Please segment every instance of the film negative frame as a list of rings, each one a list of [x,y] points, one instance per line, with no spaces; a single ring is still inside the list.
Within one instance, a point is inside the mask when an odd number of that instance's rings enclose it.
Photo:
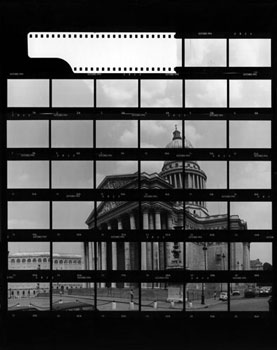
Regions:
[[[238,241],[247,242],[271,242],[275,245],[273,230],[275,226],[273,214],[272,230],[248,230],[244,232],[230,230],[230,202],[234,200],[239,201],[270,201],[275,209],[274,192],[275,186],[273,173],[276,166],[272,155],[275,145],[272,135],[272,149],[229,149],[229,121],[234,120],[267,120],[272,122],[271,134],[275,129],[274,123],[275,99],[272,93],[272,107],[267,109],[259,108],[229,108],[229,84],[227,84],[227,108],[183,108],[161,108],[140,108],[141,95],[138,89],[138,108],[97,108],[97,104],[90,108],[53,108],[51,95],[52,87],[51,79],[59,78],[59,76],[43,77],[50,80],[49,108],[5,108],[5,120],[45,120],[49,122],[49,148],[37,149],[9,149],[1,154],[3,160],[49,160],[49,189],[13,189],[1,190],[6,203],[10,201],[49,201],[51,208],[54,201],[91,201],[95,203],[112,198],[116,201],[138,200],[141,212],[141,203],[147,201],[169,201],[187,198],[197,201],[223,201],[227,203],[227,229],[213,233],[209,231],[177,230],[169,234],[167,230],[159,230],[158,235],[150,230],[126,230],[115,237],[110,232],[96,229],[89,230],[12,230],[7,227],[7,209],[2,209],[2,217],[6,218],[3,232],[7,232],[7,237],[3,239],[4,252],[8,242],[23,241],[50,241],[50,257],[53,252],[53,243],[62,241],[75,242],[118,242],[130,241],[135,242],[168,242],[173,241],[184,242],[221,241],[228,242],[228,250],[230,250],[230,243]],[[272,163],[272,190],[229,190],[229,174],[227,177],[227,188],[223,190],[192,190],[188,189],[168,190],[108,190],[96,189],[96,161],[107,160],[138,160],[138,178],[140,184],[140,160],[168,160],[182,159],[184,175],[185,162],[191,160],[215,160],[226,161],[228,174],[230,160],[266,160]],[[168,120],[172,118],[181,120],[184,134],[184,120],[226,120],[226,149],[184,149],[179,150],[151,149],[118,149],[108,150],[96,148],[96,120],[137,120],[139,126],[141,120]],[[6,282],[60,281],[79,282],[85,280],[95,284],[108,281],[130,282],[180,282],[185,287],[186,283],[198,281],[211,281],[219,283],[233,283],[240,279],[252,282],[260,281],[273,282],[273,273],[221,271],[217,272],[203,271],[194,272],[180,271],[163,272],[159,271],[105,271],[70,271],[54,272],[52,258],[49,271],[7,271],[7,262],[2,267],[7,273]],[[96,101],[96,81],[101,79],[137,79],[139,88],[143,79],[158,79],[182,80],[183,89],[185,79],[222,79],[229,82],[229,74],[236,71],[231,79],[272,79],[272,92],[276,82],[272,73],[274,59],[271,68],[241,68],[225,67],[221,69],[213,68],[194,68],[182,67],[176,70],[176,74],[168,76],[153,74],[127,77],[123,75],[115,75],[87,76],[75,74],[68,77],[72,79],[89,79],[94,81],[94,101]],[[94,189],[89,190],[71,189],[51,189],[51,162],[60,159],[75,160],[89,160],[94,162]],[[94,125],[94,148],[86,149],[51,149],[51,120],[92,120]],[[151,313],[139,310],[139,312],[87,312],[82,312],[82,317],[137,317],[180,317],[184,318],[219,317],[271,317],[270,313],[257,312],[210,312],[204,313],[168,312]],[[21,314],[9,312],[10,317],[34,317],[80,317],[80,312],[67,314],[52,312],[39,313],[33,312]],[[3,185],[7,183],[7,174],[4,166],[3,176]],[[34,76],[26,75],[25,79],[39,77],[36,73]],[[189,37],[208,37],[202,34]],[[12,75],[7,74],[7,79],[15,79]],[[140,142],[140,130],[138,126],[138,142]],[[143,219],[141,214],[139,220],[141,228]],[[53,219],[50,209],[50,227]],[[230,311],[230,296],[227,309]],[[50,296],[52,292],[52,283],[50,283]],[[6,147],[6,134],[3,140]],[[228,56],[228,39],[227,41],[227,58]],[[141,298],[141,287],[138,292]],[[234,34],[228,37],[238,37]],[[52,310],[52,305],[50,300],[50,310]]]

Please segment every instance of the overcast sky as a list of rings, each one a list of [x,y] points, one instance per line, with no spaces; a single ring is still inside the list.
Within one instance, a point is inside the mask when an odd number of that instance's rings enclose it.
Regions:
[[[202,120],[196,121],[191,120],[189,121],[185,121],[185,136],[191,143],[194,148],[226,148],[226,121],[214,121],[210,120],[206,121],[200,121]]]
[[[271,148],[271,121],[229,121],[229,132],[230,148]]]
[[[182,80],[153,80],[141,80],[141,107],[173,107],[178,108],[182,107]]]
[[[49,107],[49,79],[8,79],[8,107]]]
[[[94,107],[94,80],[92,79],[77,80],[73,79],[68,79],[64,80],[60,79],[54,79],[52,82],[52,107]]]
[[[27,120],[22,121],[18,120],[7,120],[7,146],[12,148],[23,147],[29,148],[30,147],[38,147],[42,148],[49,147],[49,132],[48,128],[49,122],[46,120],[33,121]]]
[[[227,107],[227,80],[223,79],[211,79],[189,80],[185,80],[185,107],[192,108],[206,108]],[[126,79],[118,80],[96,80],[96,95],[97,107],[138,107],[138,80],[134,79]],[[230,107],[245,107],[264,108],[271,107],[271,80],[243,79],[245,80],[230,80]],[[141,80],[141,107],[182,107],[182,80]],[[8,107],[49,107],[49,82],[46,80],[8,80]],[[64,81],[61,80],[53,82],[55,97],[53,98],[54,106],[61,107],[93,107],[93,89],[92,80],[82,81]]]
[[[185,66],[190,67],[205,66],[209,67],[214,66],[226,66],[226,53],[227,39],[185,39]]]
[[[141,120],[140,124],[141,130],[141,148],[165,148],[167,144],[171,142],[173,137],[173,133],[176,125],[182,136],[183,136],[182,121],[178,120]]]
[[[271,161],[230,161],[229,166],[230,164],[230,188],[233,189],[271,189]]]
[[[49,202],[35,201],[36,202],[13,201],[8,203],[8,229],[50,229],[49,216]],[[53,202],[53,229],[86,229],[88,228],[85,222],[91,212],[94,208],[94,202],[82,201],[69,201],[65,202],[62,201],[58,202]]]
[[[138,148],[138,120],[96,120],[96,147],[101,148]]]
[[[229,66],[236,66],[240,67],[245,66],[271,66],[271,39],[229,39]]]
[[[227,80],[210,80],[185,80],[185,107],[191,108],[196,107],[200,108],[203,107],[227,107]]]
[[[8,161],[8,188],[49,188],[49,161]],[[93,161],[52,161],[52,188],[93,188]]]
[[[138,80],[132,79],[128,80],[126,79],[124,80],[97,80],[96,85],[96,99],[97,107],[138,107]]]
[[[272,229],[272,206],[271,202],[230,202],[230,215],[239,215],[240,219],[242,219],[247,222],[247,229]]]
[[[271,108],[271,80],[252,80],[230,80],[230,107],[237,107],[242,108],[246,107]]]
[[[52,132],[52,147],[66,147],[71,148],[75,147],[80,148],[86,147],[88,148],[93,147],[94,143],[93,142],[93,120],[70,120],[60,121],[56,120],[51,122]]]

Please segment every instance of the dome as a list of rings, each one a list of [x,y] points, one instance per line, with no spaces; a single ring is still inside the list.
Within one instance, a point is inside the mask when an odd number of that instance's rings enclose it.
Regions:
[[[175,126],[175,131],[174,129],[172,141],[167,144],[165,148],[183,148],[183,146],[181,134],[179,130],[177,130],[177,126]],[[190,141],[185,138],[184,139],[184,144],[185,148],[193,148],[193,147]]]

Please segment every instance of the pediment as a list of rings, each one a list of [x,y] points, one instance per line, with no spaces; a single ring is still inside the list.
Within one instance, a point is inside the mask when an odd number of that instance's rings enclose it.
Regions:
[[[137,175],[135,173],[133,176],[133,174],[129,176],[112,176],[106,177],[98,187],[98,188],[103,189],[118,189],[124,187],[136,179],[137,179]]]
[[[110,201],[106,202],[103,202],[98,206],[97,211],[97,216],[100,216],[105,214],[120,206],[126,202],[118,201]]]

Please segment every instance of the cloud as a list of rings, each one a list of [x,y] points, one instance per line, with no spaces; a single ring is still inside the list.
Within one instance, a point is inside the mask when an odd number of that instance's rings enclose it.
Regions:
[[[227,107],[227,80],[185,80],[185,103],[186,107]]]
[[[124,130],[122,135],[119,138],[119,143],[124,147],[132,147],[137,146],[137,139],[138,135],[137,124],[136,122],[129,122],[128,127],[129,125],[129,128]]]
[[[97,105],[100,107],[136,107],[138,104],[138,84],[136,80],[97,80]]]
[[[175,129],[175,125],[177,125],[179,131],[183,134],[182,129],[182,125],[181,121],[177,120],[168,120],[164,121],[158,120],[148,120],[146,121],[141,121],[141,147],[158,148],[164,148],[172,139],[172,133]]]
[[[187,139],[191,142],[193,146],[196,145],[197,145],[198,141],[199,141],[203,138],[202,137],[200,133],[199,134],[195,126],[192,125],[187,122],[185,128],[185,134]]]
[[[230,107],[265,107],[263,108],[271,107],[271,80],[230,80]]]
[[[141,85],[141,103],[142,107],[182,107],[182,80],[142,80]]]

